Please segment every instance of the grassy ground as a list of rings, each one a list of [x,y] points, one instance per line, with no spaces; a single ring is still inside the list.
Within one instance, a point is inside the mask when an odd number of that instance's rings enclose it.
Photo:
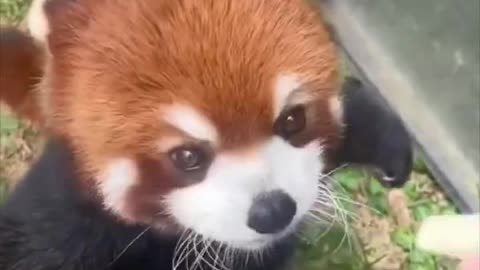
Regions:
[[[322,228],[322,238],[313,233],[299,246],[298,260],[300,270],[319,270],[323,269],[342,270],[366,270],[370,269],[389,270],[421,270],[454,269],[453,262],[446,258],[434,256],[416,249],[414,241],[418,223],[430,215],[456,213],[455,209],[445,198],[443,194],[429,177],[424,165],[418,160],[415,172],[411,175],[411,180],[403,189],[390,191],[385,189],[367,172],[351,168],[343,169],[331,177],[338,184],[337,193],[344,198],[339,201],[351,214],[348,228],[349,237],[345,238],[344,228],[336,226],[328,231]],[[12,185],[26,170],[38,151],[42,142],[38,134],[27,125],[19,121],[4,108],[0,108],[0,205]],[[22,17],[30,0],[0,0],[0,11],[1,23],[17,23]]]

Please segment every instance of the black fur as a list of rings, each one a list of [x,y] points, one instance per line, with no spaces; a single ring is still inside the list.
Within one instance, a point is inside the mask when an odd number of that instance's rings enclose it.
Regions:
[[[343,163],[353,163],[373,165],[382,171],[383,176],[388,176],[394,179],[391,181],[382,181],[383,184],[392,187],[398,187],[403,185],[407,180],[413,165],[413,152],[410,137],[401,119],[379,96],[374,93],[373,89],[368,88],[358,79],[351,77],[347,77],[343,85],[344,97],[344,113],[345,131],[341,149],[338,154],[337,159],[337,166]]]
[[[114,264],[110,265],[129,243],[146,228],[139,226],[127,226],[109,215],[97,204],[83,195],[75,185],[78,181],[73,168],[71,153],[66,145],[58,140],[52,139],[46,147],[42,156],[16,188],[0,211],[0,270],[98,270],[102,269],[123,270],[172,270],[172,258],[178,237],[155,234],[150,230],[131,245],[128,249]],[[399,118],[383,105],[379,105],[358,81],[350,79],[345,84],[346,132],[345,143],[337,160],[338,164],[345,162],[372,163],[380,167],[386,172],[392,172],[397,178],[394,185],[402,184],[409,172],[411,165],[411,151],[408,137]],[[230,270],[277,270],[284,266],[293,252],[295,240],[288,238],[278,243],[265,254],[261,264],[251,258],[248,265],[243,264],[243,258],[238,258],[239,263]],[[206,264],[197,269],[212,270]],[[185,266],[178,270],[186,270]]]

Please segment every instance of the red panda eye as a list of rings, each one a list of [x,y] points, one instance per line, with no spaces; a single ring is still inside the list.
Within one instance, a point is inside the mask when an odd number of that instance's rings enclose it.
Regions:
[[[179,147],[174,149],[170,152],[170,158],[177,169],[187,172],[198,171],[196,170],[204,169],[207,164],[207,155],[202,149],[198,147],[188,146]]]
[[[306,125],[306,121],[305,110],[303,106],[295,106],[282,114],[279,118],[275,124],[276,133],[283,137],[283,138],[287,139],[296,134],[300,132],[304,129]]]

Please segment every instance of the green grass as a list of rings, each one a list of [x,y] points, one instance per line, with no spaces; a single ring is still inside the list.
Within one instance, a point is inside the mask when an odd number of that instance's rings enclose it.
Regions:
[[[0,204],[6,196],[8,191],[8,177],[6,172],[8,163],[16,158],[14,142],[23,128],[24,128],[20,122],[0,107],[0,186]],[[0,0],[0,25],[6,24],[11,25],[16,25],[22,20],[32,0]]]
[[[456,209],[447,201],[431,195],[440,194],[431,180],[423,174],[418,175],[417,179],[412,179],[402,190],[408,200],[407,204],[412,218],[412,224],[406,227],[399,226],[392,221],[391,208],[387,199],[389,190],[380,185],[378,181],[368,174],[358,169],[347,168],[337,173],[332,177],[343,186],[337,192],[352,198],[363,198],[366,206],[357,206],[347,203],[342,205],[355,213],[355,209],[363,208],[373,219],[381,221],[387,220],[392,229],[387,235],[377,235],[385,241],[389,242],[392,248],[396,248],[402,251],[404,257],[399,264],[397,269],[414,270],[446,270],[455,269],[455,261],[442,257],[436,256],[420,250],[415,247],[415,235],[418,224],[428,216],[440,214],[456,214]],[[379,247],[367,250],[364,246],[368,246],[368,241],[374,239],[360,239],[354,232],[351,236],[352,244],[345,243],[337,248],[344,234],[342,230],[337,228],[315,242],[306,241],[300,246],[299,259],[301,270],[335,269],[350,270],[385,269],[381,261],[391,256],[387,250],[383,250]],[[373,227],[362,227],[354,226],[356,234],[363,230],[377,230]],[[333,246],[337,250],[331,253]]]
[[[19,126],[19,122],[14,118],[10,116],[5,113],[0,113],[0,141],[1,157],[0,161],[2,161],[0,169],[0,172],[2,172],[4,168],[3,167],[5,159],[11,154],[8,151],[8,147],[11,143],[11,141]],[[6,177],[2,173],[0,176],[0,205],[6,196],[8,188],[7,181]]]
[[[16,23],[20,21],[23,17],[25,13],[27,10],[28,6],[31,2],[31,0],[0,0],[0,18],[1,18],[0,22],[3,23]]]
[[[366,206],[361,207],[344,201],[341,206],[358,215],[358,220],[350,220],[350,227],[349,241],[345,241],[345,233],[342,226],[333,227],[325,234],[328,229],[326,225],[310,233],[298,248],[297,259],[299,270],[349,270],[392,269],[385,266],[387,261],[392,260],[398,265],[398,269],[413,270],[423,270],[454,269],[454,262],[445,258],[436,256],[419,250],[415,247],[415,235],[418,224],[427,217],[436,214],[453,214],[458,211],[444,198],[438,187],[434,185],[424,164],[419,159],[415,166],[415,171],[410,182],[401,190],[407,199],[407,209],[412,218],[412,224],[405,226],[400,226],[395,222],[388,197],[389,191],[383,187],[370,175],[362,170],[349,168],[341,170],[332,176],[335,182],[339,183],[336,192],[341,196],[360,202]],[[0,108],[0,202],[6,197],[10,183],[13,179],[16,171],[22,170],[31,158],[37,134]],[[18,23],[22,18],[31,0],[0,0],[0,15],[2,23]]]

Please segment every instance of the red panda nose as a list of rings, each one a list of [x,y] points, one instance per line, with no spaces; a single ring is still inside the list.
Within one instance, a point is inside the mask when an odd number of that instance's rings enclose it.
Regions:
[[[280,190],[276,190],[270,192],[262,193],[255,198],[248,214],[248,219],[247,226],[261,234],[272,234],[280,232],[290,224],[297,211],[297,207],[295,201],[286,193]]]

